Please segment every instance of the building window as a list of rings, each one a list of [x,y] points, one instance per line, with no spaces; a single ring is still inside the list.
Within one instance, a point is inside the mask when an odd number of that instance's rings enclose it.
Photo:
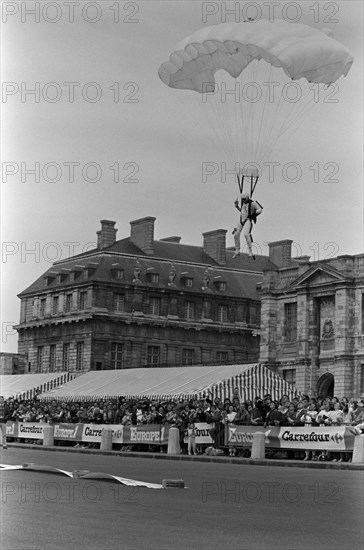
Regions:
[[[114,294],[113,309],[114,311],[119,312],[125,312],[125,295],[123,294]]]
[[[70,362],[70,345],[69,343],[65,343],[64,345],[63,343],[62,358],[62,369],[63,371],[67,371],[69,370]]]
[[[194,302],[188,301],[186,301],[184,307],[184,317],[188,319],[194,319],[195,317],[195,306]]]
[[[217,287],[219,291],[226,291],[227,287],[227,285],[226,281],[218,281],[217,283]]]
[[[159,283],[159,274],[154,272],[149,272],[148,275],[149,282],[154,283]]]
[[[220,323],[227,323],[228,319],[228,306],[225,304],[219,304],[217,310],[217,321]]]
[[[38,346],[37,351],[37,372],[40,373],[42,372],[43,366],[43,350],[44,350],[43,346]]]
[[[364,294],[362,294],[361,297],[361,333],[364,334]]]
[[[257,325],[259,324],[259,309],[255,303],[251,303],[249,309],[249,320],[250,324]]]
[[[56,296],[54,297],[53,298],[52,309],[52,313],[53,315],[57,315],[59,312],[59,298],[60,297]]]
[[[67,313],[71,312],[72,306],[72,294],[66,294],[65,301],[65,306],[64,311]]]
[[[56,345],[52,345],[50,346],[49,363],[49,372],[55,372],[56,370]]]
[[[360,379],[360,393],[363,394],[364,392],[364,364],[361,364]]]
[[[149,314],[152,315],[160,315],[161,304],[161,300],[159,298],[151,297],[149,303]]]
[[[160,347],[158,346],[148,346],[147,351],[147,363],[148,367],[158,366],[160,363]]]
[[[295,385],[296,383],[296,369],[287,369],[283,371],[283,379],[288,383],[292,385]]]
[[[112,276],[116,279],[120,280],[124,279],[124,270],[116,267],[114,266],[112,266],[110,271],[111,271]]]
[[[193,285],[193,278],[189,277],[188,277],[186,278],[185,279],[185,286],[191,288]]]
[[[202,318],[205,319],[211,319],[211,302],[209,301],[204,301],[203,304]]]
[[[284,313],[285,317],[284,322],[284,332],[285,340],[291,342],[295,341],[297,338],[297,303],[293,302],[292,303],[288,303],[284,305]]]
[[[216,361],[219,363],[226,363],[228,360],[228,352],[226,351],[217,351],[216,354]]]
[[[111,369],[121,369],[123,368],[124,356],[124,345],[121,343],[112,343],[111,346]]]
[[[79,295],[79,310],[84,310],[86,309],[87,297],[87,291],[81,291]]]
[[[76,353],[76,370],[83,370],[84,347],[84,342],[77,342]]]
[[[195,350],[193,349],[189,349],[185,348],[183,349],[182,350],[182,364],[185,365],[191,365],[195,363]]]
[[[44,317],[45,316],[46,308],[46,298],[45,300],[44,298],[40,300],[40,317]]]

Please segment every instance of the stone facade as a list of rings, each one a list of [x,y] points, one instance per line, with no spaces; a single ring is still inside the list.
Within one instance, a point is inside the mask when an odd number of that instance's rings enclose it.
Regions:
[[[27,356],[15,353],[0,352],[0,375],[12,375],[25,374],[27,371]]]
[[[313,395],[359,396],[364,390],[364,255],[344,256],[320,261],[310,262],[308,257],[291,259],[291,249],[292,241],[287,240],[270,244],[270,258],[277,268],[265,271],[260,289],[261,305],[261,323],[260,362],[272,369],[288,381],[294,381],[298,390]]]
[[[255,262],[245,255],[234,261],[232,251],[226,248],[226,230],[220,229],[204,233],[202,247],[181,244],[178,235],[155,241],[154,236],[154,218],[148,217],[130,222],[131,230],[130,237],[116,241],[115,221],[101,220],[101,229],[97,233],[97,248],[88,252],[56,263],[26,290],[19,295],[21,302],[21,317],[17,328],[19,335],[18,351],[28,356],[29,372],[50,372],[67,371],[79,374],[92,370],[168,365],[241,362],[257,362],[259,355],[260,302],[256,284],[261,280],[263,271],[274,267],[267,257],[259,257]]]

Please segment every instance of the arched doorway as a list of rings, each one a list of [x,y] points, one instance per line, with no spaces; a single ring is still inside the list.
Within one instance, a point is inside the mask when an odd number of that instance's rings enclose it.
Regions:
[[[333,397],[334,393],[334,376],[330,373],[324,373],[319,379],[316,384],[317,392],[318,397],[323,398],[327,397],[328,396]]]

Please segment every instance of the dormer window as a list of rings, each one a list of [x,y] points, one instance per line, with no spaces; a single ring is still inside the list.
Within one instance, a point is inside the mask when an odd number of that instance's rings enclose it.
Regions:
[[[46,287],[50,285],[56,278],[58,274],[59,273],[53,272],[48,272],[48,274],[43,277],[43,286]]]
[[[149,271],[151,272],[147,272],[146,276],[148,282],[156,284],[159,283],[159,273],[158,273],[154,271]]]
[[[71,272],[70,276],[70,280],[73,281],[77,279],[84,270],[85,266],[75,266]]]
[[[184,286],[189,288],[193,287],[193,279],[188,272],[182,272],[180,276],[181,279],[184,285]]]
[[[221,275],[216,277],[214,277],[214,284],[217,290],[222,292],[227,290],[227,284],[226,280],[222,279]]]
[[[98,265],[97,263],[92,263],[88,265],[87,265],[83,273],[83,278],[86,279],[92,276],[96,269],[97,269]]]
[[[122,269],[119,263],[114,263],[116,264],[112,264],[111,269],[110,267],[111,276],[116,279],[119,280],[123,280],[124,278],[124,269]]]

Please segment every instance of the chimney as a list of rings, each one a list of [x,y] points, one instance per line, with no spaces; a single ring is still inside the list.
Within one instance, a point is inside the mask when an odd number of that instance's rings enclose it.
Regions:
[[[284,267],[288,267],[291,263],[291,246],[294,241],[286,239],[287,240],[275,241],[277,242],[268,243],[269,249],[269,260],[273,263],[279,268]]]
[[[144,252],[147,254],[154,254],[154,227],[155,217],[147,217],[136,220],[130,222],[131,228],[130,240],[134,244]]]
[[[170,236],[159,240],[163,242],[175,243],[179,244],[181,240],[181,237],[179,236]]]
[[[114,228],[116,222],[108,220],[101,220],[101,230],[97,231],[97,248],[100,250],[112,245],[116,242],[116,237],[117,229]]]
[[[212,258],[220,265],[226,265],[226,236],[227,230],[222,229],[215,230],[203,233],[203,251]]]

